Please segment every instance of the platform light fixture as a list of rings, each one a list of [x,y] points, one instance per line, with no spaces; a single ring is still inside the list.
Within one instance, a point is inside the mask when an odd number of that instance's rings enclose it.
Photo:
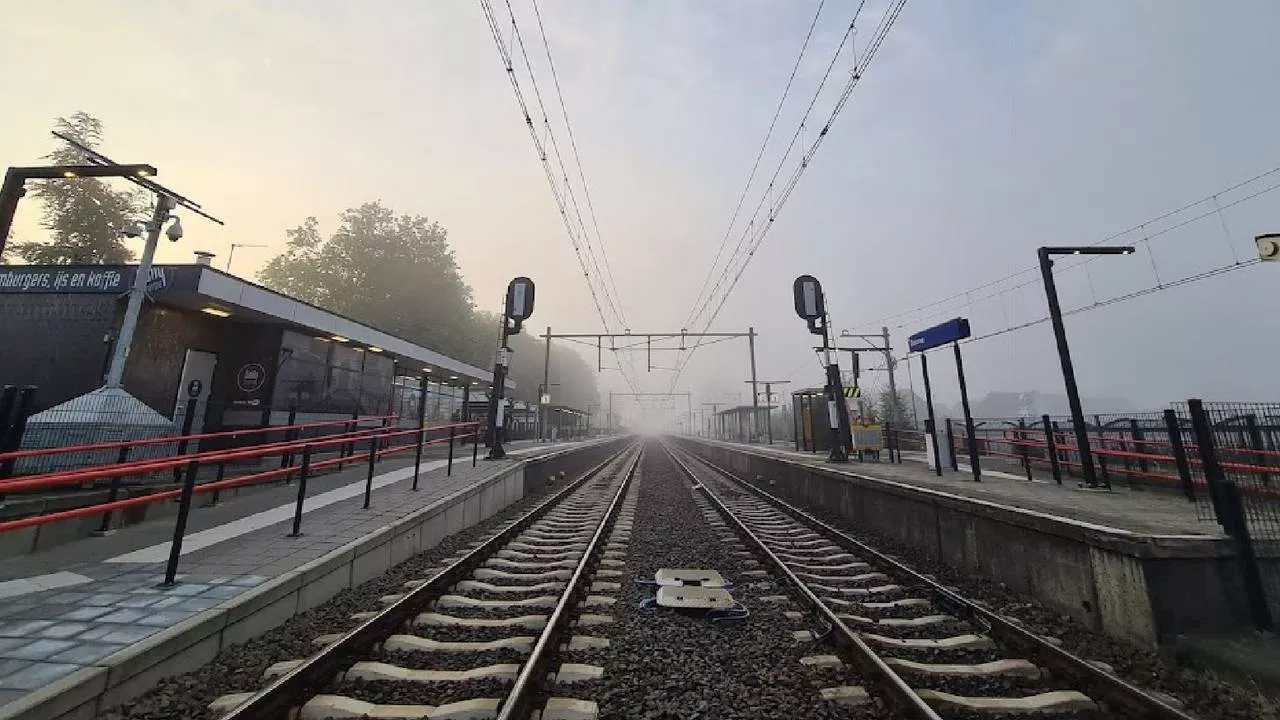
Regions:
[[[222,318],[229,317],[232,313],[226,310],[212,306],[203,307],[201,311],[205,313],[213,316]]]
[[[370,352],[377,353],[381,353],[385,351],[381,348],[376,346],[369,346],[368,349]]]
[[[1132,246],[1103,246],[1061,247],[1053,246],[1038,248],[1038,258],[1064,380],[1084,482],[1089,487],[1096,487],[1098,482],[1073,366],[1065,333],[1065,328],[1053,273],[1053,255],[1130,255],[1136,249]]]
[[[424,367],[423,370],[424,373],[429,373],[433,372],[433,369],[429,367]]]
[[[349,339],[343,336],[334,334],[336,335],[330,335],[330,339],[336,342],[345,343],[349,342]]]

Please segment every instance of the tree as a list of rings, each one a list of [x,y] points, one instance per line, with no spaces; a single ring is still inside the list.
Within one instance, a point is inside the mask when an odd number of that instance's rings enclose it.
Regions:
[[[69,180],[44,180],[34,184],[30,194],[42,203],[41,225],[49,232],[49,240],[14,243],[14,253],[31,264],[119,264],[131,262],[134,257],[119,233],[126,223],[145,211],[143,194],[114,190],[101,179],[87,178]],[[84,112],[76,112],[69,118],[60,117],[55,122],[55,129],[90,147],[97,147],[103,139],[103,126],[100,120]],[[55,165],[84,163],[84,159],[79,151],[70,147],[61,147],[43,158]]]
[[[911,426],[913,422],[911,402],[910,397],[902,391],[898,391],[896,395],[887,389],[880,393],[877,399],[877,405],[881,419],[888,422],[897,427],[904,427]]]
[[[397,215],[377,201],[341,212],[338,229],[327,239],[322,239],[316,218],[309,218],[300,226],[289,231],[286,253],[272,259],[259,275],[263,282],[276,289],[376,327],[384,331],[455,356],[474,353],[473,295],[461,276],[444,228],[423,216]]]
[[[461,275],[444,228],[422,216],[398,215],[376,201],[342,212],[337,230],[328,239],[323,238],[316,217],[287,232],[287,251],[271,260],[258,276],[268,286],[480,368],[491,369],[501,329],[500,315],[475,308],[473,293]],[[552,346],[552,383],[558,383],[556,402],[583,408],[598,401],[594,373],[580,357],[569,348]],[[519,388],[513,398],[536,402],[543,371],[543,345],[529,325],[508,341],[515,354],[509,375]]]

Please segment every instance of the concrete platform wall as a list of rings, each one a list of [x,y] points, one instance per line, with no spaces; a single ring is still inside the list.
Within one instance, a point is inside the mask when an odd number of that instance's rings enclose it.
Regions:
[[[567,480],[578,476],[602,462],[634,439],[625,436],[608,439],[581,447],[571,448],[526,461],[524,478],[526,492],[532,493],[539,491],[549,483],[558,482],[557,476],[563,472]]]
[[[685,438],[678,441],[692,452],[804,508],[835,512],[852,526],[888,537],[949,566],[1005,583],[1012,589],[1112,636],[1146,646],[1172,640],[1178,634],[1247,631],[1250,619],[1242,599],[1238,570],[1227,540],[1186,536],[1155,536],[1113,531],[1097,526],[900,483],[856,475],[856,464],[841,472]]]

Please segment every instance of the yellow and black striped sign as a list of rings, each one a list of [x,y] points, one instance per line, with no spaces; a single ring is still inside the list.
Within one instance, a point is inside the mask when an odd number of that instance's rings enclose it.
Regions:
[[[857,386],[852,387],[843,387],[843,393],[844,397],[856,399],[861,397],[861,389]]]

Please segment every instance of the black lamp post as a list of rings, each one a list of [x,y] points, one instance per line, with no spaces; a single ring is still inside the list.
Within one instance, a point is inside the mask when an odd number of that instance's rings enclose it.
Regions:
[[[1127,255],[1135,252],[1132,246],[1114,247],[1041,247],[1038,251],[1039,262],[1064,379],[1085,484],[1091,488],[1097,486],[1097,479],[1073,366],[1066,337],[1062,314],[1052,270],[1053,264],[1051,257],[1057,255]]]
[[[98,164],[93,165],[75,165],[11,167],[7,169],[0,191],[0,253],[3,252],[19,201],[25,194],[25,184],[28,180],[51,179],[67,179],[117,177],[152,177],[157,174],[156,167],[146,164]]]

